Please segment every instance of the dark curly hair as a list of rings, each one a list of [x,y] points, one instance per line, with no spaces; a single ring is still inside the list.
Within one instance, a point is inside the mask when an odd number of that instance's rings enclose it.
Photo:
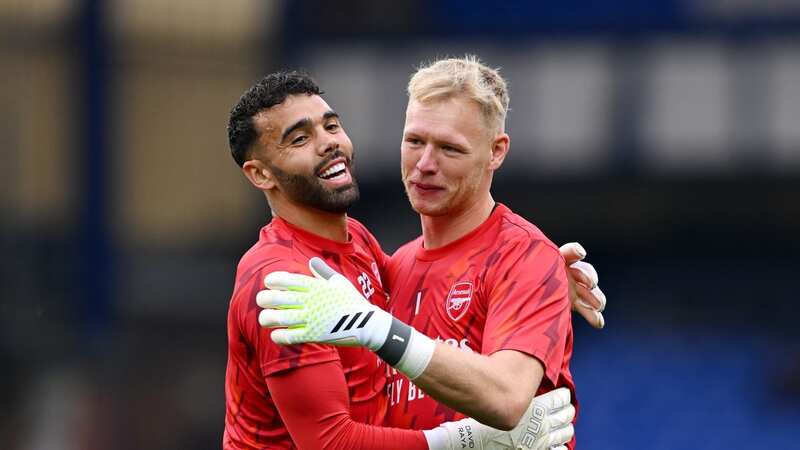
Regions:
[[[278,71],[265,76],[243,94],[235,106],[231,110],[227,129],[229,145],[232,156],[238,165],[242,166],[247,160],[253,144],[258,139],[258,133],[255,128],[253,118],[257,114],[262,111],[284,102],[287,96],[303,94],[310,95],[319,95],[323,94],[316,82],[305,72],[291,70],[293,71]]]

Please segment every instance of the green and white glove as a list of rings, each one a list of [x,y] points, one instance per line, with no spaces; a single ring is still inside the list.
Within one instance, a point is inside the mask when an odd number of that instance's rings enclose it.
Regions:
[[[282,327],[272,331],[271,338],[277,344],[285,345],[316,342],[344,346],[364,346],[375,352],[379,357],[413,380],[421,374],[430,362],[435,346],[434,341],[366,300],[355,286],[343,276],[328,266],[322,259],[315,257],[309,261],[309,267],[314,277],[286,272],[272,272],[266,276],[264,282],[267,289],[259,292],[256,298],[257,304],[264,309],[259,315],[260,326],[272,328]]]
[[[575,436],[572,421],[575,415],[575,409],[570,403],[570,391],[565,388],[560,388],[534,398],[517,426],[512,431],[502,431],[489,427],[469,418],[453,422],[447,422],[434,429],[424,431],[430,450],[460,450],[464,449],[487,450],[513,449],[518,450],[567,450],[565,445]]]

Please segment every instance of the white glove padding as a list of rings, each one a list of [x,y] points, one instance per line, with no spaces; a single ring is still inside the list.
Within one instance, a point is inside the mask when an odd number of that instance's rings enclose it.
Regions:
[[[273,330],[271,337],[275,343],[284,345],[314,342],[348,346],[364,346],[375,352],[383,360],[413,380],[425,370],[434,352],[435,342],[366,300],[351,282],[328,266],[322,259],[315,257],[309,261],[309,268],[315,277],[285,272],[272,272],[265,277],[265,286],[269,289],[258,292],[256,299],[257,304],[264,309],[259,315],[259,324],[264,327],[287,327]]]
[[[502,450],[506,449],[527,450],[565,449],[564,445],[574,437],[574,429],[572,424],[575,414],[574,406],[570,404],[570,391],[565,388],[560,388],[534,398],[517,426],[512,431],[501,431],[482,424],[472,419],[464,419],[453,422],[447,422],[434,429],[424,431],[430,450],[461,450],[467,448],[479,450]]]
[[[393,317],[368,301],[361,294],[344,276],[336,272],[320,259],[315,257],[309,261],[309,267],[314,277],[286,272],[271,272],[264,278],[264,285],[269,289],[260,291],[256,297],[257,304],[264,309],[259,315],[259,324],[264,327],[288,327],[274,330],[271,334],[272,341],[282,345],[315,342],[351,346],[364,346],[374,351],[382,346],[389,332]]]

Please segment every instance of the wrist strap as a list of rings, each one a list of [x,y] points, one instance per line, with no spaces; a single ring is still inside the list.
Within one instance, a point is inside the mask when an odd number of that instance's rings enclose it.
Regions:
[[[395,366],[401,359],[411,341],[412,328],[396,318],[392,317],[392,322],[385,343],[374,353],[391,366]]]
[[[434,341],[396,318],[392,317],[392,322],[389,333],[384,343],[375,353],[388,364],[392,366],[412,380],[418,377],[427,367],[432,357],[436,345]]]
[[[412,332],[411,336],[410,343],[404,355],[395,367],[399,371],[408,377],[412,381],[421,375],[427,367],[431,360],[436,346],[436,342],[428,337],[411,328]]]

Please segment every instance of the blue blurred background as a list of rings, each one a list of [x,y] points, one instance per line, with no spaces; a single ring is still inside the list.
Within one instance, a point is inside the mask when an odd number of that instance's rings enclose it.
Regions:
[[[606,330],[594,332],[577,316],[573,371],[582,405],[577,430],[580,449],[792,449],[800,433],[800,328],[796,325],[800,238],[800,0],[613,0],[543,2],[462,0],[386,2],[154,0],[14,0],[0,2],[0,188],[0,449],[219,449],[224,414],[225,318],[236,263],[269,216],[262,195],[249,187],[229,155],[225,130],[228,112],[245,89],[271,69],[302,67],[314,73],[355,143],[363,199],[351,214],[366,223],[390,252],[419,233],[418,220],[408,206],[399,181],[399,144],[405,104],[404,85],[416,66],[437,57],[474,53],[506,75],[511,88],[511,154],[495,180],[494,196],[537,224],[557,243],[578,240],[586,246],[609,299]]]

